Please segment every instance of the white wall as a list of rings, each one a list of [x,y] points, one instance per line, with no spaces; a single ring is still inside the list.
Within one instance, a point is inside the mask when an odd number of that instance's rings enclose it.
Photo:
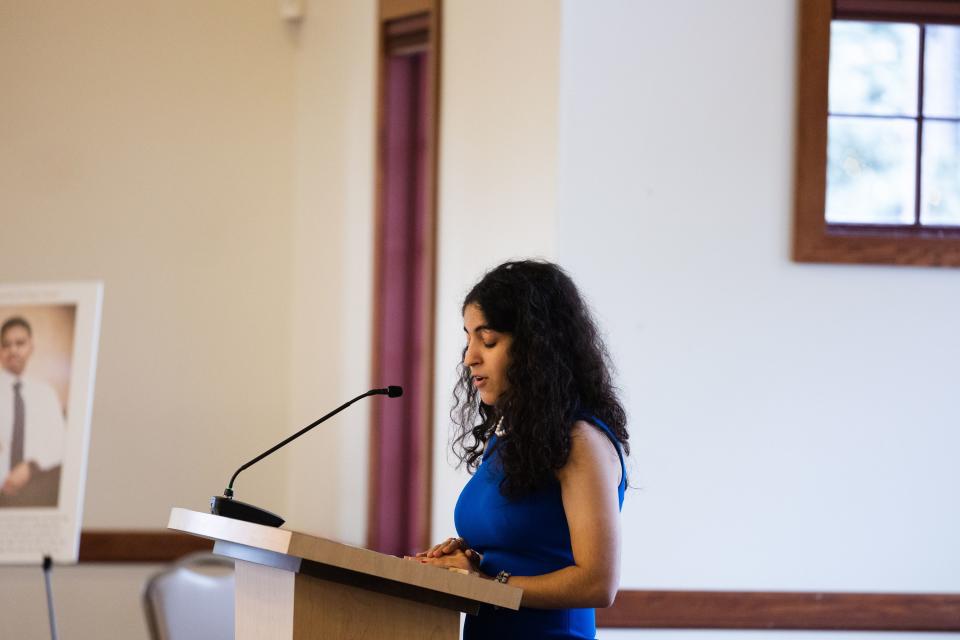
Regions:
[[[956,359],[960,353],[958,272],[946,269],[803,265],[789,261],[792,189],[795,7],[793,0],[662,3],[565,1],[561,66],[559,254],[590,298],[608,332],[631,417],[634,489],[624,503],[624,588],[955,592],[959,590],[960,486],[960,409],[956,401]]]
[[[460,307],[463,297],[485,271],[512,257],[554,257],[556,248],[557,113],[560,4],[552,0],[513,2],[506,0],[452,0],[444,4],[439,185],[438,273],[437,277],[432,538],[438,540],[453,534],[453,506],[468,475],[454,469],[455,460],[449,450],[451,393],[464,340]]]

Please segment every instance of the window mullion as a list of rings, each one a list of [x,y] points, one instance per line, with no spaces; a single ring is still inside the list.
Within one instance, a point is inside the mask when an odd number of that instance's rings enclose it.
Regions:
[[[921,208],[922,204],[921,183],[922,153],[924,125],[924,93],[925,79],[924,75],[925,61],[925,48],[926,24],[920,24],[918,65],[919,63],[918,85],[917,124],[915,168],[915,211],[914,226],[921,227]]]

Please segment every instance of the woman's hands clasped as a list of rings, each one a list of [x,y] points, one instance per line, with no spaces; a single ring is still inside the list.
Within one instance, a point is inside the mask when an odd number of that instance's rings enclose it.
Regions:
[[[449,538],[444,541],[431,547],[426,551],[420,552],[410,559],[426,564],[454,569],[471,573],[480,574],[479,567],[481,558],[480,554],[470,548],[464,538]]]

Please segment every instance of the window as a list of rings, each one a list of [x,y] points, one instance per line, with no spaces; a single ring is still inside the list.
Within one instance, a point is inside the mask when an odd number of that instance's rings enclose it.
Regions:
[[[794,256],[798,261],[877,263],[960,266],[960,3],[956,0],[802,0],[801,9]]]

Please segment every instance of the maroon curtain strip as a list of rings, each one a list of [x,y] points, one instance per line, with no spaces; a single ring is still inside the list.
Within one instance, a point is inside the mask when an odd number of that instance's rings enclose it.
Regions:
[[[956,0],[833,0],[833,18],[838,19],[874,21],[913,22],[922,23],[960,25],[960,1]]]
[[[402,401],[381,404],[378,425],[378,439],[371,445],[378,448],[380,464],[374,471],[375,508],[372,523],[374,548],[384,553],[403,555],[416,551],[425,533],[420,530],[425,505],[421,497],[426,485],[426,461],[422,460],[427,416],[422,414],[426,357],[424,325],[427,268],[424,242],[426,234],[425,136],[428,106],[424,97],[427,58],[425,54],[392,56],[387,60],[385,105],[386,109],[385,154],[381,257],[381,274],[378,361],[377,384],[400,384],[405,391]]]
[[[412,158],[417,175],[413,188],[413,229],[414,241],[409,248],[413,262],[412,283],[413,329],[410,337],[414,355],[410,364],[410,384],[415,390],[411,405],[411,416],[408,430],[410,451],[410,465],[405,476],[411,487],[405,515],[405,545],[414,552],[429,533],[423,530],[428,506],[424,501],[428,488],[429,461],[422,458],[429,449],[428,437],[429,409],[425,400],[429,396],[426,392],[427,386],[433,382],[429,380],[429,345],[425,342],[433,337],[428,334],[431,265],[428,264],[429,254],[427,243],[430,232],[427,215],[429,207],[427,178],[428,170],[429,75],[430,58],[428,52],[410,56],[416,72],[411,88],[416,94],[414,131],[415,141]]]

